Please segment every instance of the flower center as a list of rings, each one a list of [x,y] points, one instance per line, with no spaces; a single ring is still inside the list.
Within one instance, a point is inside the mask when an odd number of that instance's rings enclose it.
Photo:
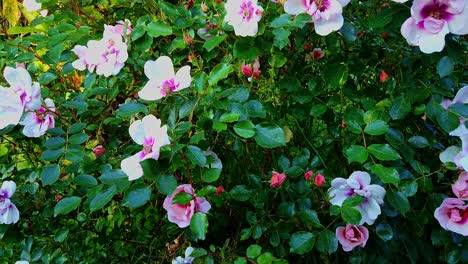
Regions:
[[[155,142],[155,139],[152,137],[148,138],[145,138],[143,145],[143,149],[142,152],[143,156],[145,156],[153,152],[153,146]]]
[[[422,8],[420,12],[421,15],[423,19],[428,18],[426,17],[431,17],[438,20],[445,20],[450,19],[451,15],[448,11],[447,13],[448,6],[444,4],[436,3],[435,4],[427,5]]]
[[[323,9],[325,6],[324,0],[314,0],[314,1],[316,5],[318,10],[323,11]]]
[[[243,1],[241,4],[239,13],[245,21],[249,22],[253,16],[254,12],[255,14],[255,9],[250,0],[246,1]]]
[[[161,86],[161,93],[164,97],[165,96],[170,93],[175,91],[179,86],[180,84],[175,81],[173,77],[172,79],[171,79],[164,81],[162,85]]]

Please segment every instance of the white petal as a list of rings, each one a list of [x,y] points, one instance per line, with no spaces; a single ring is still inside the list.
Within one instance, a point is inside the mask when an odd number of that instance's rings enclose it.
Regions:
[[[355,188],[356,189],[361,189],[364,187],[369,185],[371,181],[369,173],[362,171],[354,171],[350,176],[347,181],[348,185]],[[350,184],[350,183],[354,183],[355,180],[358,184],[359,185],[355,187]]]
[[[453,103],[459,103],[468,104],[468,86],[464,86],[463,88],[458,91],[454,99],[453,98]]]
[[[459,35],[463,35],[468,34],[468,5],[467,3],[461,14],[453,15],[453,17],[448,21],[448,25],[451,33]],[[457,2],[461,3],[463,1],[451,1],[453,2]],[[468,0],[463,2],[468,3]]]
[[[2,129],[9,125],[17,125],[19,122],[23,113],[23,106],[19,96],[11,89],[7,89],[0,86],[0,129]]]
[[[19,68],[15,69],[7,66],[4,71],[4,77],[11,87],[15,89],[18,88],[26,89],[31,87],[32,83],[32,80],[30,75],[27,71],[27,70],[23,68]]]
[[[176,89],[179,90],[189,87],[191,83],[192,79],[190,73],[190,66],[184,66],[178,70],[175,77],[175,81],[179,83],[181,85]]]
[[[145,130],[144,125],[143,125],[141,120],[136,120],[130,125],[129,129],[129,133],[134,142],[140,145],[143,145],[145,137]]]
[[[439,158],[442,163],[454,162],[454,159],[456,155],[460,152],[460,148],[457,146],[451,146],[439,154]]]
[[[121,161],[121,168],[124,173],[128,176],[130,181],[135,180],[143,176],[143,170],[140,164],[139,153],[136,154]]]
[[[164,97],[161,93],[160,87],[161,83],[153,79],[150,79],[146,84],[141,91],[138,92],[139,97],[142,99],[151,101],[156,100],[158,100]]]
[[[15,205],[9,201],[8,208],[4,214],[0,216],[0,224],[12,224],[18,222],[19,218],[19,212]]]
[[[144,66],[144,72],[147,77],[151,80],[160,85],[166,80],[173,78],[174,78],[174,69],[173,64],[170,58],[166,56],[161,56],[155,61],[147,61]]]
[[[430,33],[423,30],[421,33],[419,41],[419,46],[422,52],[428,54],[435,52],[439,52],[442,51],[445,45],[445,37],[449,32],[448,24],[446,23],[445,23],[442,29],[439,33],[435,34]]]
[[[307,9],[308,8],[304,5],[304,1],[311,1],[309,0],[289,0],[285,3],[284,8],[284,9],[287,14],[296,15],[300,14],[301,13],[306,13]]]
[[[8,194],[9,195],[5,198],[11,198],[14,193],[15,193],[16,189],[16,183],[12,181],[6,181],[2,183],[1,190],[5,190]]]

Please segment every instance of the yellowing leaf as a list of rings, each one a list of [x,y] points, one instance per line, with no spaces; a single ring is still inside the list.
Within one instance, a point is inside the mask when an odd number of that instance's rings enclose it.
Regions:
[[[13,26],[15,26],[18,22],[21,16],[21,13],[18,6],[18,2],[15,0],[3,0],[3,14],[9,23]]]

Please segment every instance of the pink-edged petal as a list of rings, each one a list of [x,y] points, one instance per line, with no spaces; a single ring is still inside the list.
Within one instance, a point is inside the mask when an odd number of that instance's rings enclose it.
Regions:
[[[143,175],[143,170],[140,164],[140,162],[139,153],[136,154],[121,161],[121,168],[124,173],[128,176],[130,181],[138,179],[142,177]]]
[[[407,40],[408,44],[415,46],[419,44],[420,35],[421,35],[416,23],[416,20],[411,17],[410,17],[402,24],[401,29],[401,33],[403,37]]]
[[[211,204],[204,198],[196,197],[195,199],[196,207],[197,211],[205,213],[209,213],[208,212],[211,208]]]

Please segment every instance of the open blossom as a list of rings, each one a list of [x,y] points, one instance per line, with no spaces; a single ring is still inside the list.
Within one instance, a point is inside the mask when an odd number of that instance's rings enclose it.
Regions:
[[[49,97],[44,100],[46,107],[41,106],[38,110],[34,111],[29,111],[26,115],[23,121],[20,122],[21,125],[24,125],[23,131],[22,131],[25,136],[30,137],[39,137],[45,134],[48,129],[55,127],[55,123],[54,116],[50,113],[55,111],[55,104]]]
[[[449,33],[463,35],[468,33],[468,9],[466,6],[467,0],[415,0],[411,8],[411,17],[404,22],[401,28],[401,33],[410,45],[419,46],[422,52],[427,53],[439,52],[444,48],[445,42],[445,36]]]
[[[140,164],[141,161],[148,159],[153,159],[157,160],[159,157],[160,147],[170,144],[169,138],[167,134],[167,126],[165,125],[161,127],[161,120],[152,115],[148,115],[141,120],[134,121],[129,128],[129,133],[132,138],[138,145],[142,145],[142,150],[134,155],[121,161],[121,169],[129,176],[129,180],[135,180],[143,176],[143,170]]]
[[[354,171],[348,179],[340,178],[335,178],[331,183],[331,187],[328,191],[331,198],[330,201],[331,204],[341,206],[346,199],[352,196],[356,195],[364,197],[366,199],[355,209],[359,210],[362,216],[360,224],[367,223],[371,226],[381,213],[380,204],[383,204],[383,200],[386,193],[385,189],[379,185],[374,184],[370,184],[370,176],[367,172],[359,171]]]
[[[12,203],[10,199],[16,190],[16,186],[15,182],[11,181],[4,181],[0,189],[0,224],[9,224],[16,223],[19,219],[19,212],[15,205]]]
[[[96,68],[96,74],[108,77],[112,75],[117,75],[123,67],[125,62],[128,58],[127,45],[122,39],[121,35],[117,34],[109,33],[111,31],[106,31],[102,40],[92,40],[88,41],[87,46],[76,45],[72,50],[79,58],[72,63],[73,68],[81,71],[87,69],[92,73]]]
[[[285,175],[287,174],[281,173],[281,174],[275,171],[273,171],[273,176],[272,174],[271,180],[270,187],[275,188],[277,188],[281,186],[285,180],[287,176]]]
[[[172,260],[172,264],[189,264],[193,263],[193,262],[195,258],[190,256],[194,250],[194,248],[190,247],[188,247],[185,251],[185,257],[178,256],[176,259]]]
[[[194,192],[192,185],[188,184],[184,184],[178,186],[175,190],[171,196],[166,197],[163,203],[163,208],[167,211],[168,215],[168,220],[173,223],[177,224],[180,228],[184,228],[190,225],[191,219],[196,212],[207,213],[211,208],[210,203],[204,198],[197,197]],[[182,193],[180,192],[184,192],[191,195],[193,199],[185,205],[174,203],[171,202],[177,194]]]
[[[462,172],[457,180],[453,185],[452,183],[452,190],[455,195],[459,198],[463,200],[468,200],[468,172]]]
[[[449,230],[453,232],[458,233],[464,236],[468,236],[468,205],[464,205],[464,201],[462,199],[452,198],[446,198],[438,208],[434,211],[434,217],[438,220],[440,224],[445,230]]]
[[[226,15],[224,19],[229,25],[233,26],[235,34],[236,35],[244,37],[247,36],[255,36],[258,31],[258,22],[262,19],[263,8],[257,5],[257,0],[227,0],[226,4],[225,2]]]
[[[127,36],[130,35],[132,31],[131,22],[127,19],[123,20],[125,21],[119,21],[118,20],[117,25],[113,26],[109,25],[104,25],[104,34],[103,32],[104,37],[108,36],[110,34],[114,34],[124,37],[124,32]],[[125,29],[125,25],[126,23],[126,27]]]
[[[35,11],[39,10],[42,6],[42,4],[37,2],[36,0],[24,0],[23,2],[23,6],[25,7],[27,11]]]
[[[348,252],[357,246],[364,248],[369,237],[369,233],[367,228],[363,226],[359,226],[348,224],[347,223],[346,227],[338,227],[336,230],[336,237],[342,246],[344,251]]]
[[[292,15],[297,15],[303,13],[307,13],[312,16],[314,22],[314,26],[316,33],[322,36],[325,36],[331,33],[331,32],[339,30],[343,25],[344,21],[342,14],[342,8],[348,4],[350,0],[288,0],[284,6],[285,12]]]
[[[138,94],[143,100],[157,100],[167,96],[171,93],[177,91],[184,89],[190,86],[192,79],[190,75],[190,66],[185,66],[181,68],[175,74],[172,60],[166,56],[161,56],[155,61],[147,61],[144,66],[144,72],[149,80],[143,88]]]

